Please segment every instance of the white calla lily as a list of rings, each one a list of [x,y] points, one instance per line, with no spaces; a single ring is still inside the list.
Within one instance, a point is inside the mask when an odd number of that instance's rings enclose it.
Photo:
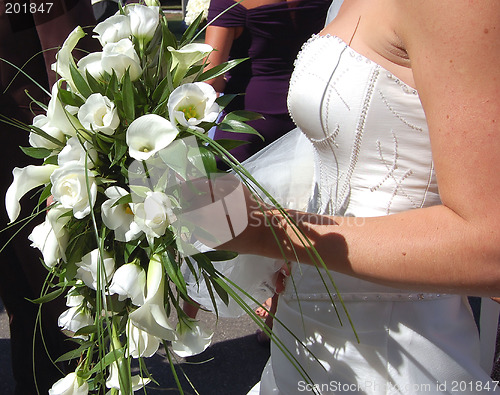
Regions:
[[[210,344],[214,333],[206,330],[197,322],[193,321],[186,323],[181,321],[179,324],[177,334],[178,334],[178,338],[172,342],[172,350],[179,356],[184,358],[202,353]]]
[[[141,329],[134,325],[134,323],[130,320],[128,320],[126,330],[128,345],[126,353],[126,357],[139,358],[148,358],[152,356],[156,353],[158,349],[160,344],[160,340],[156,337]]]
[[[76,136],[78,130],[82,128],[82,126],[76,117],[72,113],[71,109],[63,106],[58,97],[58,91],[59,81],[53,85],[51,93],[51,98],[48,105],[47,111],[47,115],[48,121],[50,125],[59,129],[66,135],[72,136]]]
[[[82,305],[71,307],[65,311],[59,316],[58,320],[58,324],[61,329],[69,336],[83,339],[88,339],[89,335],[83,335],[73,336],[77,331],[84,327],[94,324],[94,320],[88,310],[86,306]]]
[[[63,132],[58,128],[51,125],[46,115],[41,114],[34,117],[32,124],[36,127],[42,130],[50,136],[58,140],[63,144],[65,137]],[[51,149],[55,149],[60,147],[60,145],[51,141],[40,135],[34,132],[30,132],[29,138],[29,142],[32,147],[44,148]]]
[[[87,395],[89,390],[88,383],[84,380],[79,378],[75,372],[72,372],[67,375],[56,382],[49,390],[49,395]]]
[[[146,272],[142,267],[133,263],[128,263],[119,267],[114,274],[109,290],[109,294],[118,294],[118,300],[122,302],[124,300],[129,297],[134,305],[139,306],[143,305],[145,300],[146,280]]]
[[[85,103],[78,109],[78,118],[84,128],[90,131],[101,132],[107,135],[113,135],[120,122],[116,106],[109,98],[98,93],[93,93],[87,98]]]
[[[105,194],[108,198],[101,206],[101,216],[104,224],[115,233],[115,240],[124,242],[128,242],[137,239],[142,234],[142,230],[135,221],[134,210],[135,205],[132,203],[116,204],[120,198],[127,195],[129,193],[124,189],[117,186],[113,186],[106,189]]]
[[[83,29],[78,25],[69,35],[56,55],[56,62],[51,65],[52,70],[54,71],[70,85],[72,91],[77,92],[77,90],[72,78],[70,70],[70,65],[73,65],[76,69],[76,65],[72,53],[72,52],[75,47],[80,39],[85,36]]]
[[[213,51],[213,47],[207,44],[201,43],[191,43],[186,45],[185,45],[178,49],[176,49],[170,46],[167,48],[172,55],[172,63],[171,68],[172,70],[176,69],[174,76],[174,85],[177,86],[184,77],[188,69],[208,56]]]
[[[98,277],[100,280],[100,288],[104,289],[105,285],[109,283],[115,271],[115,262],[113,257],[110,253],[105,251],[102,255],[99,249],[96,249],[83,256],[81,261],[75,264],[78,266],[76,277],[82,280],[86,286],[96,291],[98,287]]]
[[[130,37],[131,33],[130,26],[130,20],[128,16],[119,14],[117,14],[108,18],[96,25],[93,31],[98,35],[92,36],[98,39],[103,47],[109,43],[115,43],[121,40],[121,39]]]
[[[152,7],[139,4],[128,4],[125,10],[129,18],[131,34],[135,37],[139,39],[142,44],[149,42],[153,37],[159,23],[159,7]]]
[[[114,71],[119,80],[124,76],[128,69],[131,81],[138,79],[142,72],[140,64],[140,60],[130,39],[125,38],[115,43],[109,43],[104,46],[102,53],[101,64],[104,71],[111,75]]]
[[[55,165],[44,165],[40,166],[30,165],[24,168],[14,168],[12,173],[14,178],[12,184],[8,189],[5,198],[6,209],[10,220],[12,222],[16,220],[21,210],[21,207],[19,202],[24,195],[31,190],[37,187],[49,183],[51,174],[59,167]]]
[[[134,120],[129,126],[126,133],[126,142],[129,148],[129,153],[132,158],[139,160],[147,160],[157,152],[170,144],[178,136],[178,131],[172,123],[166,119],[156,114],[146,114]]]
[[[165,309],[164,302],[164,275],[162,265],[159,257],[155,255],[150,260],[147,275],[147,296],[144,304],[136,310],[130,313],[129,317],[135,326],[158,338],[166,340],[175,340],[176,336],[175,330],[170,325]]]
[[[59,166],[63,166],[70,162],[76,162],[82,165],[86,165],[89,169],[93,169],[98,157],[98,153],[90,142],[86,141],[84,142],[83,147],[80,141],[77,137],[71,137],[66,143],[66,145],[61,151],[58,155],[58,162]]]
[[[73,215],[78,219],[82,219],[90,213],[91,205],[95,203],[97,192],[97,186],[95,180],[94,173],[81,164],[75,161],[71,161],[53,171],[50,177],[52,184],[51,192],[55,201],[60,202],[63,208],[73,209]],[[87,181],[90,194],[89,196],[87,189]]]
[[[45,217],[45,221],[34,228],[28,238],[32,242],[31,246],[40,250],[42,254],[45,265],[51,268],[55,266],[61,259],[65,260],[65,252],[69,237],[69,232],[65,229],[65,225],[69,222],[70,217],[62,215],[69,211],[56,204],[56,206],[50,209]]]

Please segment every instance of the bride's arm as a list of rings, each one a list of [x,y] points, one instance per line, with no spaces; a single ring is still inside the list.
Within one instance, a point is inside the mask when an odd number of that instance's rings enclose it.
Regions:
[[[361,278],[397,287],[431,291],[483,295],[500,295],[500,22],[500,2],[496,0],[483,0],[476,2],[461,0],[396,0],[394,4],[401,16],[401,30],[399,34],[409,54],[415,81],[427,118],[430,131],[432,148],[442,205],[383,217],[361,219],[333,218],[336,224],[325,224],[327,218],[307,216],[292,212],[302,229],[331,269]],[[243,252],[279,257],[280,253],[270,229],[254,210],[249,216],[254,220],[242,235],[227,245]],[[286,245],[289,259],[294,259],[291,243],[302,262],[313,263],[290,226],[280,227],[275,225],[274,229]]]

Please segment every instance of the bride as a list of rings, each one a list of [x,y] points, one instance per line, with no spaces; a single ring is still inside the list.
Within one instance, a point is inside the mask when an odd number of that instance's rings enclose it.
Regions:
[[[333,0],[333,21],[304,45],[296,61],[288,98],[289,110],[298,128],[249,160],[246,165],[271,193],[275,193],[327,264],[359,337],[359,342],[341,310],[342,326],[330,300],[339,298],[333,289],[330,297],[323,282],[327,272],[316,268],[311,256],[278,211],[269,206],[262,213],[247,193],[248,226],[239,236],[218,248],[279,260],[283,258],[272,232],[280,238],[290,262],[292,274],[280,299],[273,331],[307,373],[301,373],[274,343],[260,385],[260,393],[287,395],[306,392],[376,394],[456,393],[475,394],[497,390],[478,362],[478,333],[464,295],[494,296],[500,294],[500,211],[498,196],[500,192],[500,117],[500,79],[498,73],[500,61],[500,1],[418,0]],[[256,265],[259,259],[246,259],[246,265]],[[274,217],[272,222],[263,221],[263,216]]]

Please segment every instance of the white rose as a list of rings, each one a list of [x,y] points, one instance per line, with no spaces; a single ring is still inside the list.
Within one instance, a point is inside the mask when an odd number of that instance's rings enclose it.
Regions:
[[[169,97],[167,105],[171,122],[180,124],[185,127],[198,129],[203,132],[203,128],[197,127],[201,122],[215,122],[219,114],[220,110],[219,105],[215,102],[217,95],[213,87],[206,83],[200,82],[184,84],[175,89]]]
[[[120,124],[120,120],[114,103],[109,98],[98,93],[94,93],[89,96],[84,104],[80,108],[78,111],[78,118],[84,128],[90,131],[101,132],[107,135],[112,135]]]
[[[129,148],[129,153],[132,158],[139,160],[147,160],[157,152],[170,144],[178,136],[178,131],[172,123],[166,119],[156,114],[146,114],[134,120],[129,126],[126,133],[126,142]]]
[[[128,38],[131,34],[130,26],[130,22],[129,18],[125,15],[121,15],[117,14],[110,17],[96,25],[93,31],[98,34],[93,37],[98,39],[103,47],[109,43],[115,43],[119,41],[124,38]]]
[[[50,124],[46,115],[41,114],[34,117],[33,122],[33,126],[39,128],[52,137],[64,143],[65,138],[64,133],[58,128],[51,125]],[[55,149],[59,147],[59,145],[31,131],[29,137],[29,142],[32,147],[35,147],[51,149]]]
[[[69,335],[73,337],[76,332],[82,328],[90,325],[94,324],[94,320],[90,314],[87,308],[82,305],[71,307],[60,315],[58,319],[58,323],[59,327]],[[83,339],[88,339],[88,335],[83,335],[75,337]]]
[[[66,296],[66,306],[71,307],[75,307],[80,305],[84,302],[85,298],[81,294],[77,293],[77,288],[73,286],[68,292]],[[80,280],[76,282],[80,284],[83,282]]]
[[[144,203],[138,203],[136,206],[136,221],[149,238],[159,237],[165,234],[167,227],[173,222],[175,217],[172,208],[171,202],[168,196],[162,192],[154,192],[148,191]]]
[[[181,357],[187,357],[199,354],[206,350],[206,348],[210,345],[213,334],[213,332],[206,331],[198,322],[192,321],[188,323],[180,322],[177,333],[179,337],[172,342],[172,350]]]
[[[144,304],[145,297],[146,277],[146,273],[142,267],[133,263],[128,263],[119,267],[114,274],[109,290],[109,294],[117,294],[119,295],[118,299],[121,301],[129,297],[135,306],[140,306]]]
[[[32,232],[28,237],[32,242],[31,246],[37,248],[42,252],[44,263],[49,267],[53,267],[58,263],[60,259],[65,259],[65,251],[69,238],[69,234],[65,227],[65,226],[71,218],[63,215],[67,210],[58,205],[50,209],[45,217],[45,221],[41,224],[33,228]]]
[[[102,78],[104,71],[101,60],[102,60],[102,52],[93,52],[80,59],[77,64],[78,68],[81,74],[86,78],[88,72],[94,79],[98,80]]]
[[[87,168],[92,169],[94,166],[98,156],[97,152],[89,142],[85,141],[83,147],[82,145],[77,137],[71,137],[67,142],[65,147],[61,151],[58,155],[58,165],[63,166],[70,162],[76,162],[84,166],[87,162]]]
[[[98,285],[97,281],[99,276],[101,283],[100,288],[103,289],[106,284],[110,282],[115,270],[115,263],[114,259],[110,253],[106,252],[101,256],[99,249],[96,249],[83,256],[81,261],[75,264],[78,266],[76,277],[80,279],[90,288],[96,290]]]
[[[129,74],[132,81],[138,79],[142,72],[140,64],[140,60],[130,39],[123,39],[115,43],[109,43],[105,45],[103,49],[101,63],[104,70],[111,75],[114,70],[119,80],[123,77],[127,69],[129,70]]]
[[[50,177],[52,184],[51,192],[55,201],[61,203],[62,207],[73,210],[73,214],[77,219],[81,219],[90,213],[90,205],[95,203],[97,194],[97,187],[93,172],[86,170],[84,166],[76,162],[69,162],[53,171]],[[90,191],[90,197],[87,191],[87,180],[89,184],[88,187]]]
[[[103,222],[107,227],[115,232],[115,240],[125,242],[137,239],[142,233],[142,231],[134,221],[135,218],[133,210],[134,205],[132,203],[120,204],[115,203],[122,197],[128,194],[126,190],[120,187],[114,186],[106,189],[105,194],[109,199],[104,202],[101,207],[101,215]]]
[[[131,34],[145,43],[150,41],[153,37],[159,23],[159,7],[150,7],[139,4],[129,4],[126,8],[126,12],[128,15],[130,23]]]
[[[126,332],[128,343],[128,347],[126,353],[126,357],[138,358],[142,357],[144,358],[148,358],[154,355],[158,349],[160,344],[160,340],[156,337],[151,335],[135,326],[131,320],[129,319],[127,323]]]
[[[49,391],[49,395],[88,395],[88,383],[82,379],[79,379],[76,373],[72,372],[67,375],[63,378],[55,382]]]

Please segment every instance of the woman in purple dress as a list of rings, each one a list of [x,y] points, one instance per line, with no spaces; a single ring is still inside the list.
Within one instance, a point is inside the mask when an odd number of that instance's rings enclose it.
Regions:
[[[327,10],[332,0],[244,0],[240,3],[233,0],[211,0],[208,16],[209,25],[206,32],[206,42],[216,49],[209,58],[212,67],[231,58],[242,57],[250,57],[249,61],[244,62],[234,68],[226,78],[221,77],[212,84],[217,91],[227,93],[245,93],[243,103],[236,102],[227,110],[242,109],[259,113],[265,118],[249,122],[264,138],[264,141],[254,134],[238,134],[217,130],[215,134],[215,139],[241,139],[249,142],[230,151],[240,161],[244,160],[295,127],[288,113],[286,99],[294,60],[302,45],[313,33],[317,33],[324,25]]]

